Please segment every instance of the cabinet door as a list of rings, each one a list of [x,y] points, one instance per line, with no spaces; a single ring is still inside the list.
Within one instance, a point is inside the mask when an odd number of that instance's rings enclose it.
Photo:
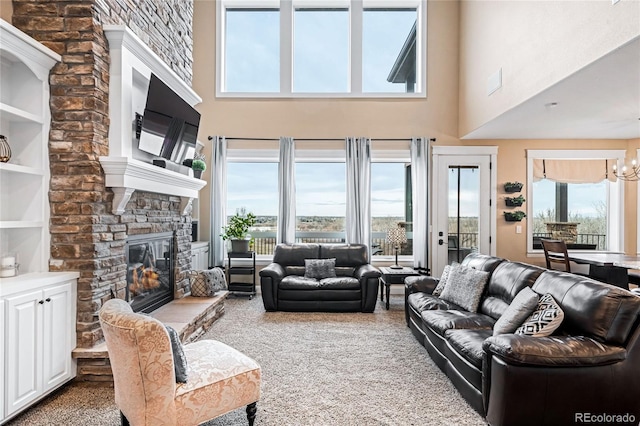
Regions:
[[[64,382],[71,377],[71,354],[72,348],[71,344],[72,316],[71,282],[44,289],[43,295],[45,302],[43,306],[44,310],[43,333],[43,383],[45,392],[50,389]]]
[[[5,299],[6,319],[6,338],[5,342],[6,350],[6,398],[7,402],[6,415],[10,415],[36,398],[42,393],[41,369],[42,361],[42,320],[43,304],[42,291],[38,290]]]
[[[5,329],[0,326],[0,423],[5,417],[5,409],[4,411],[5,400],[4,396],[5,394],[5,385],[6,383],[4,373],[5,347],[4,343],[5,339]],[[0,324],[6,324],[5,312],[4,307],[4,300],[0,300]]]

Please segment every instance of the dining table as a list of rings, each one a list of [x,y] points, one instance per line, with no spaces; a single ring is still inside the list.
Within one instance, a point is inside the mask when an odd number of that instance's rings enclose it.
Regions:
[[[589,276],[594,279],[618,286],[629,290],[629,281],[628,270],[640,270],[640,256],[617,253],[587,252],[580,252],[568,251],[569,260],[579,264],[589,264]]]

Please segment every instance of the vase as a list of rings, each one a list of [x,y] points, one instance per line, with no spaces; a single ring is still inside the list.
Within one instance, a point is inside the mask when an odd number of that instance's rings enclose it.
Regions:
[[[202,170],[193,170],[194,176],[195,178],[200,179],[202,174]]]
[[[249,251],[250,241],[249,239],[232,239],[231,242],[231,251],[235,253],[245,253]]]
[[[4,135],[0,135],[0,162],[7,162],[10,160],[11,156],[11,150],[6,137]]]

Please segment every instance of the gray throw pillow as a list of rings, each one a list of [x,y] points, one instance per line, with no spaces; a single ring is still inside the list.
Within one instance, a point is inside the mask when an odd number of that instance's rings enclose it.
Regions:
[[[173,356],[174,362],[174,367],[176,379],[176,383],[187,383],[187,361],[182,344],[179,338],[177,331],[173,328],[169,326],[165,326],[169,334]]]
[[[541,297],[535,310],[516,331],[515,334],[537,337],[544,337],[552,335],[555,330],[560,326],[564,318],[564,313],[553,297],[549,293]]]
[[[524,287],[514,298],[511,303],[494,325],[493,331],[493,335],[514,333],[537,307],[539,299],[539,295],[529,287]]]
[[[455,304],[471,312],[476,312],[480,303],[480,300],[488,281],[489,273],[461,265],[455,268],[452,268],[447,279],[446,285],[441,293],[440,298]]]
[[[438,283],[436,287],[432,293],[433,296],[440,296],[447,283],[448,277],[452,269],[460,265],[458,262],[452,262],[452,265],[446,265],[443,270],[442,274]]]
[[[336,277],[336,273],[335,268],[336,258],[332,258],[330,259],[305,259],[305,278],[312,278],[320,280],[320,279]]]
[[[208,270],[191,271],[191,295],[194,297],[213,297],[217,291],[224,290],[228,288],[224,271],[219,266]]]

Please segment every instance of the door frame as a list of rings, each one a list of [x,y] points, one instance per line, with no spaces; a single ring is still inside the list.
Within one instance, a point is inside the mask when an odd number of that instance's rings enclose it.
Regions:
[[[438,216],[440,208],[439,202],[448,200],[447,195],[448,187],[441,181],[441,177],[439,171],[441,163],[445,158],[452,157],[465,157],[465,161],[472,157],[489,157],[489,184],[490,188],[489,203],[489,219],[490,255],[496,256],[496,222],[497,210],[496,206],[497,188],[497,160],[498,146],[432,146],[432,192],[430,211],[431,222],[430,226],[431,238],[431,245],[433,249],[429,250],[430,261],[432,274],[439,276],[445,265],[438,265],[437,247],[439,238],[435,229],[438,222]]]

